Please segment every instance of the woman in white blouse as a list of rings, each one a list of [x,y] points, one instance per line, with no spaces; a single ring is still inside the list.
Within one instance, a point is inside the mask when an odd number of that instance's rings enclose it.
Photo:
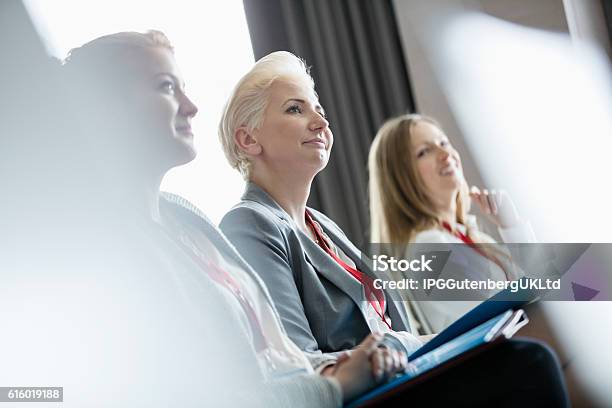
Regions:
[[[515,280],[523,274],[511,261],[506,250],[495,245],[495,240],[478,228],[475,217],[469,213],[470,203],[475,202],[481,210],[497,227],[504,243],[535,242],[534,234],[529,224],[521,219],[514,205],[506,193],[479,189],[475,187],[469,188],[462,171],[461,158],[438,123],[432,118],[417,114],[408,114],[388,120],[380,129],[372,145],[369,156],[371,233],[371,242],[390,243],[399,248],[407,244],[466,244],[469,248],[461,253],[467,256],[470,267],[463,271],[465,277],[481,279],[488,278],[496,281]],[[411,303],[425,332],[438,332],[476,305],[475,301],[424,301]],[[484,290],[479,299],[484,299],[494,292]]]

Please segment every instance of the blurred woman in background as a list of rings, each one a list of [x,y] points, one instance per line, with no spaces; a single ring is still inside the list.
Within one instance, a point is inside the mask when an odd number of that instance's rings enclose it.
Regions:
[[[467,262],[472,268],[462,271],[464,277],[503,281],[518,279],[522,274],[511,261],[507,252],[495,245],[495,240],[480,230],[473,215],[469,214],[470,202],[476,202],[482,212],[497,227],[504,243],[523,243],[536,241],[529,223],[522,220],[508,195],[503,192],[469,187],[463,173],[460,156],[439,124],[432,118],[416,114],[407,114],[387,121],[380,129],[371,147],[369,158],[369,184],[371,227],[371,242],[392,243],[396,249],[403,252],[409,249],[408,244],[466,244],[471,250],[461,252],[469,258]],[[478,303],[473,301],[451,301],[437,300],[412,302],[412,306],[426,332],[439,332]],[[480,293],[482,301],[495,292]]]

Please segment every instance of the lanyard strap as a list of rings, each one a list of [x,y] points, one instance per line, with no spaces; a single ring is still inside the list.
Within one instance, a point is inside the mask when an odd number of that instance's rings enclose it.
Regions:
[[[329,255],[343,268],[352,276],[360,282],[363,287],[368,303],[372,306],[376,313],[387,326],[390,330],[392,328],[385,316],[386,299],[382,290],[375,288],[372,278],[346,263],[336,255],[328,242],[319,226],[314,221],[310,213],[307,209],[305,213],[306,224],[312,231],[320,247]]]
[[[180,238],[174,239],[170,233],[164,229],[166,232],[200,268],[204,272],[215,282],[229,291],[238,302],[246,315],[253,337],[253,345],[257,353],[268,348],[268,344],[260,321],[251,301],[246,296],[232,275],[215,263],[208,259],[204,259],[199,250],[189,248]]]
[[[260,352],[268,347],[261,323],[254,309],[253,304],[246,296],[234,278],[225,270],[209,261],[205,261],[203,264],[208,272],[209,275],[214,281],[223,286],[231,292],[239,303],[247,316],[253,335],[255,351]]]
[[[462,241],[469,246],[475,251],[482,256],[495,263],[504,273],[506,277],[506,280],[510,280],[506,271],[501,262],[495,256],[488,254],[480,247],[468,236],[457,230],[453,230],[448,222],[444,221],[441,224],[447,231],[457,237]]]

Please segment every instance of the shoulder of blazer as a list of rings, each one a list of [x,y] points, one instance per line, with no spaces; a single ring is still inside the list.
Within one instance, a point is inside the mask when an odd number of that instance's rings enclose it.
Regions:
[[[252,208],[261,208],[267,213],[275,216],[275,218],[279,218],[288,221],[289,223],[293,223],[290,217],[271,196],[255,183],[249,182],[246,186],[245,191],[241,198],[241,201],[234,207],[243,206],[248,206]]]
[[[231,208],[224,216],[219,224],[222,231],[229,231],[228,228],[237,234],[245,228],[256,228],[261,231],[274,235],[278,234],[280,239],[287,245],[289,237],[295,230],[293,221],[288,217],[283,217],[268,206],[260,202],[249,200],[242,200]]]
[[[249,199],[243,199],[233,206],[228,213],[230,213],[235,210],[242,209],[247,209],[252,211],[260,215],[273,220],[280,219],[284,219],[284,217],[268,205],[261,202]]]

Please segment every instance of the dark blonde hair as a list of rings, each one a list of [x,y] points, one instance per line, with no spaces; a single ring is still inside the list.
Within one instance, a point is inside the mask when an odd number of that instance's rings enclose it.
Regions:
[[[433,204],[428,196],[426,188],[416,168],[411,143],[414,126],[419,122],[427,122],[441,129],[439,123],[432,118],[417,114],[407,114],[389,120],[380,128],[371,146],[368,163],[369,171],[369,187],[371,226],[371,241],[399,244],[405,244],[413,240],[416,233],[439,225],[439,219]],[[459,223],[466,224],[470,201],[467,183],[464,180],[456,199],[456,216]]]
[[[174,48],[164,33],[157,30],[150,30],[143,33],[137,32],[120,32],[99,37],[86,43],[79,47],[71,49],[66,57],[63,61],[64,65],[78,64],[87,62],[92,63],[99,63],[109,59],[113,53],[127,49],[134,48],[165,48],[174,53]]]

